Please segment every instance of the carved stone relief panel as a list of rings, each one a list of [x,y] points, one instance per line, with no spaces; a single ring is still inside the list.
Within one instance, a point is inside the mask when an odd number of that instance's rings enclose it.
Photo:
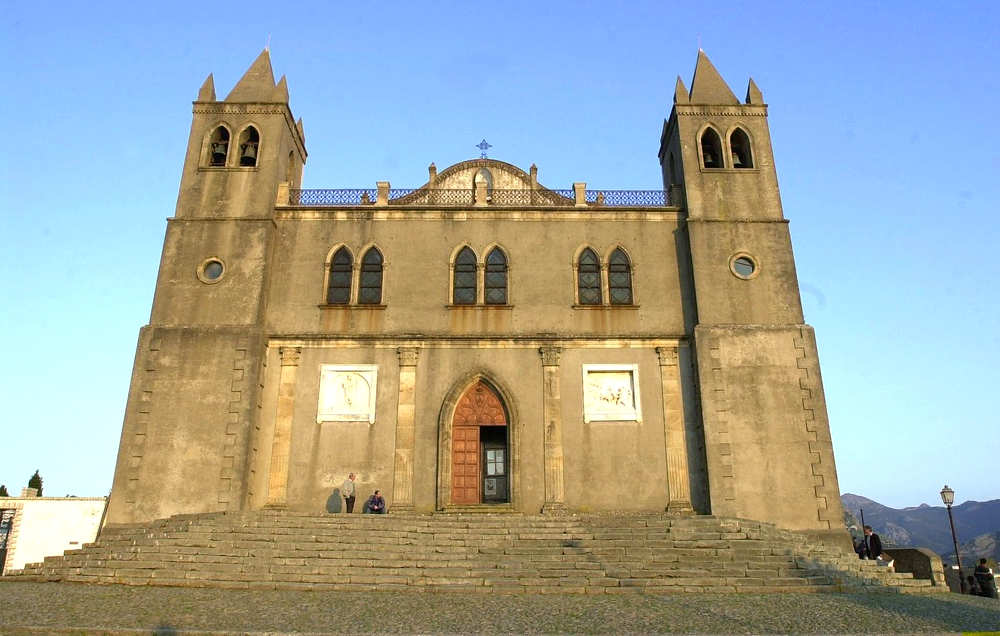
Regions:
[[[377,377],[377,365],[336,365],[329,364],[321,366],[321,372],[317,418],[317,422],[338,421],[366,421],[372,424],[375,420],[376,387]]]
[[[641,421],[641,408],[638,378],[638,364],[583,364],[583,387],[584,421]]]

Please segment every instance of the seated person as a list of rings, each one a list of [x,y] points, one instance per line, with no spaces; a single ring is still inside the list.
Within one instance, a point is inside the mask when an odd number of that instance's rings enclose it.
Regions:
[[[997,598],[997,592],[994,577],[992,571],[987,564],[987,559],[981,558],[977,566],[974,571],[974,576],[979,585],[980,591],[980,595],[989,598]]]
[[[968,594],[972,595],[981,596],[981,590],[977,581],[973,575],[968,575],[966,579],[966,587],[968,591]]]
[[[376,490],[372,496],[366,501],[363,512],[365,513],[378,514],[385,514],[385,503],[384,499],[381,495],[379,490]]]

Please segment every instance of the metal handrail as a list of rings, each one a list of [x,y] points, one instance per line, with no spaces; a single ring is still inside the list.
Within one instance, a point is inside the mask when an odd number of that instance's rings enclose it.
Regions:
[[[542,188],[538,189],[493,189],[487,192],[486,205],[490,207],[573,207],[576,203],[576,192],[570,189],[553,190]],[[474,189],[449,189],[423,188],[419,189],[388,189],[386,204],[393,206],[423,206],[464,207],[476,205]],[[322,207],[376,205],[378,192],[375,188],[355,189],[289,189],[289,204],[297,206]],[[584,194],[586,205],[590,207],[664,207],[677,204],[672,193],[662,190],[609,190],[587,189]]]

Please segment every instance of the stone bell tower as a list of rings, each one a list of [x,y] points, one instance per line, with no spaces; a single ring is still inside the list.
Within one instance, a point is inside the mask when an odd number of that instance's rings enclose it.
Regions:
[[[270,255],[275,229],[272,212],[279,188],[299,185],[306,155],[302,122],[292,119],[285,79],[275,84],[269,57],[265,49],[224,100],[217,101],[212,76],[207,77],[194,103],[192,124],[175,214],[168,223],[150,320],[140,333],[109,508],[110,523],[140,522],[181,512],[192,513],[239,509],[246,497],[248,458],[264,356],[263,324]]]
[[[767,121],[767,104],[751,78],[744,102],[738,100],[703,51],[699,51],[690,93],[678,77],[671,115],[664,125],[659,154],[665,187],[680,185],[683,193],[695,301],[694,320],[688,332],[694,343],[704,431],[712,514],[768,520],[784,527],[807,531],[827,541],[845,541],[834,457],[813,328],[804,323],[787,220],[783,216]]]

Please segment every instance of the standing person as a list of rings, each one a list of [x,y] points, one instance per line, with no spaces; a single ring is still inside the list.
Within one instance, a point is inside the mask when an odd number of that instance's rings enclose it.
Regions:
[[[979,585],[981,596],[992,598],[997,598],[997,591],[993,574],[991,570],[987,565],[987,559],[982,557],[974,571],[974,575]]]
[[[864,532],[865,557],[870,560],[878,559],[882,553],[882,547],[880,539],[878,535],[874,533],[871,526],[865,524]]]
[[[363,512],[366,512],[374,514],[385,514],[385,503],[384,498],[380,495],[380,491],[376,490],[372,496],[366,502]]]
[[[355,487],[354,480],[355,482],[355,473],[350,473],[348,477],[344,482],[341,488],[342,495],[344,496],[346,505],[346,511],[349,515],[353,510],[356,498]]]

